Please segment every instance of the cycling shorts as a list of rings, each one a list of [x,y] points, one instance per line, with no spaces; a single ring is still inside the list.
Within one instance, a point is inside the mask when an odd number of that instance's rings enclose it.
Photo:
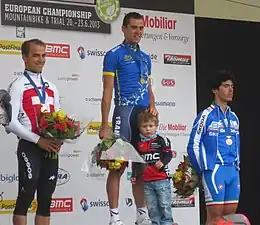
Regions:
[[[116,106],[114,110],[112,125],[113,123],[113,132],[118,135],[126,139],[133,144],[137,139],[139,137],[138,120],[138,116],[139,114],[147,109],[147,107],[143,106]]]
[[[229,166],[225,166],[218,164],[216,164],[214,170],[208,170],[203,172],[202,179],[204,189],[206,205],[229,204],[237,204],[239,200],[240,192],[240,182],[239,171],[236,166],[231,165]]]

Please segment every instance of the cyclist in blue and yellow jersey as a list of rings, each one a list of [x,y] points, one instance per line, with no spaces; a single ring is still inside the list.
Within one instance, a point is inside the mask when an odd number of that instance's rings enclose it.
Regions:
[[[99,134],[101,139],[108,137],[109,133],[108,118],[111,106],[112,95],[114,89],[115,97],[114,101],[115,107],[113,117],[113,132],[121,136],[134,143],[139,134],[138,127],[138,114],[148,109],[153,115],[157,115],[158,113],[155,107],[155,101],[151,86],[151,61],[149,56],[141,50],[139,45],[144,29],[144,23],[142,15],[136,12],[132,12],[125,15],[123,22],[122,29],[125,38],[123,42],[109,51],[105,54],[103,69],[103,94],[101,107],[102,117],[102,125]],[[107,180],[107,192],[111,216],[110,225],[123,225],[123,222],[120,220],[118,206],[120,178],[126,168],[122,168],[118,171],[110,171]],[[137,216],[136,225],[150,225],[151,223],[147,215],[144,200],[144,191],[142,179],[138,179],[133,186],[133,194],[137,210]]]
[[[214,103],[200,113],[195,120],[191,133],[187,149],[191,162],[194,168],[202,177],[204,191],[207,208],[207,225],[216,225],[217,223],[223,216],[235,213],[237,208],[240,192],[239,165],[240,145],[239,124],[239,120],[235,113],[231,109],[227,104],[233,100],[234,82],[233,75],[227,71],[216,71],[212,76],[212,82],[211,86],[214,97]]]

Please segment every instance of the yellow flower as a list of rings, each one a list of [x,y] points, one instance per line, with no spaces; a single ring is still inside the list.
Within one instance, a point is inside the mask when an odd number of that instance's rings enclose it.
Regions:
[[[183,175],[182,171],[178,171],[174,173],[173,176],[176,182],[178,182],[182,180]]]
[[[120,169],[121,165],[121,163],[117,162],[114,163],[114,168],[116,169]]]
[[[121,165],[121,163],[117,162],[110,162],[112,161],[108,162],[108,168],[111,170],[115,169],[116,170],[120,169]]]
[[[59,120],[64,120],[65,119],[67,115],[61,110],[57,111],[57,116]]]
[[[57,118],[58,112],[52,112],[52,116],[55,118]]]
[[[124,162],[125,162],[124,157],[121,157],[115,160],[115,162],[117,162],[121,164]]]

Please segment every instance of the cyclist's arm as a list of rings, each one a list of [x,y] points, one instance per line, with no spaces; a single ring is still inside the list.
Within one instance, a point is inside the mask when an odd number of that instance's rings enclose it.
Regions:
[[[10,133],[10,132],[14,134],[18,137],[20,138],[36,144],[39,141],[40,137],[40,136],[32,132],[27,129],[19,122],[18,117],[21,105],[22,99],[22,95],[23,85],[22,87],[19,83],[15,82],[16,83],[13,83],[9,90],[9,93],[11,97],[12,113],[12,119],[8,126],[5,127],[7,132]]]
[[[206,126],[207,114],[205,114],[206,111],[204,110],[197,116],[193,123],[193,125],[189,139],[187,147],[187,152],[190,159],[191,163],[198,174],[199,173],[201,172],[200,158],[201,150],[201,145],[204,134],[206,130]]]
[[[103,93],[101,105],[102,123],[102,127],[108,127],[108,118],[111,106],[111,102],[113,93],[114,85],[114,77],[116,72],[116,68],[117,60],[116,56],[114,52],[109,52],[105,55],[103,65]]]
[[[151,68],[151,60],[149,56],[148,58],[148,73],[149,83],[148,90],[150,102],[150,107],[155,107],[155,99],[154,94],[152,88],[152,83]]]

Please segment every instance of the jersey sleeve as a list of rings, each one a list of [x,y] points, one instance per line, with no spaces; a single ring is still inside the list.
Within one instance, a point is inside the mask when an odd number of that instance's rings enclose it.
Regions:
[[[190,160],[193,167],[196,171],[198,173],[202,172],[201,171],[200,159],[201,155],[200,149],[202,144],[202,140],[205,132],[206,130],[206,126],[207,114],[206,110],[205,110],[198,114],[193,123],[193,125],[189,139],[187,147],[187,152]]]
[[[151,60],[150,56],[149,55],[147,56],[148,60],[148,78],[151,78],[152,75],[151,70],[152,69]]]
[[[115,76],[117,68],[117,56],[115,52],[111,51],[107,52],[104,58],[103,65],[103,76]]]
[[[11,97],[12,113],[12,118],[10,123],[5,128],[7,132],[8,133],[12,133],[16,135],[18,137],[22,139],[26,140],[30,142],[37,143],[40,138],[40,136],[30,131],[21,124],[18,119],[19,114],[22,100],[22,94],[23,86],[20,85],[19,81],[15,81],[10,85],[9,89],[9,93]]]
[[[162,151],[162,156],[161,160],[164,166],[168,164],[172,159],[172,155],[171,144],[170,140],[166,137],[164,138],[160,136],[159,138],[160,138],[161,149]]]

